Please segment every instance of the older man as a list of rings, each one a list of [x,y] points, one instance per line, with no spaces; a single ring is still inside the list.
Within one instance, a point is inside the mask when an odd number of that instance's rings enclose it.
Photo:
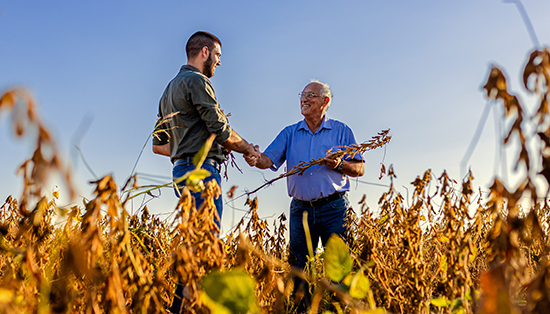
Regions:
[[[297,260],[294,266],[302,268],[306,265],[308,252],[306,238],[302,221],[304,212],[308,212],[308,222],[313,247],[317,248],[319,237],[324,245],[332,234],[344,235],[345,230],[344,223],[345,213],[349,206],[347,193],[350,187],[349,176],[353,177],[362,176],[364,172],[364,161],[360,155],[350,157],[333,159],[328,157],[326,152],[332,148],[357,144],[352,131],[345,123],[325,117],[332,100],[332,94],[328,85],[318,81],[311,81],[300,94],[300,107],[304,120],[283,129],[257,160],[245,157],[249,165],[264,169],[269,168],[275,171],[286,161],[287,170],[291,169],[301,161],[308,161],[315,158],[324,157],[325,165],[312,167],[306,170],[303,175],[296,175],[287,177],[287,185],[288,193],[292,198],[290,213],[290,250]]]

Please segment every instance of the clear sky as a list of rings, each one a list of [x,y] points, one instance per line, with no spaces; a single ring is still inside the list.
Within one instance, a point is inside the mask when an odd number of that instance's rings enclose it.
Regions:
[[[222,63],[212,80],[221,108],[231,115],[229,124],[245,138],[265,149],[283,127],[301,120],[298,94],[311,79],[322,80],[331,86],[335,97],[327,115],[350,125],[358,142],[367,141],[380,130],[390,128],[393,139],[386,149],[365,154],[367,170],[365,175],[352,183],[351,199],[353,206],[366,193],[370,208],[377,211],[377,201],[390,181],[386,178],[378,180],[380,162],[393,166],[398,177],[394,185],[406,196],[413,191],[410,182],[430,168],[436,178],[445,170],[455,179],[461,180],[460,163],[472,138],[486,103],[482,88],[491,64],[499,65],[507,75],[511,91],[520,95],[528,112],[534,111],[535,103],[523,93],[520,78],[527,56],[534,48],[517,6],[497,0],[341,1],[102,1],[18,1],[0,0],[0,91],[15,87],[25,87],[35,95],[42,120],[50,127],[66,160],[73,165],[74,177],[81,196],[90,198],[93,187],[87,183],[95,177],[85,167],[74,146],[78,145],[96,177],[112,173],[121,187],[129,176],[144,144],[145,148],[136,168],[140,184],[167,183],[170,177],[171,165],[167,158],[153,154],[148,138],[155,122],[159,99],[166,85],[186,62],[184,47],[189,36],[197,30],[208,30],[222,40]],[[22,183],[15,175],[17,166],[30,156],[34,143],[31,139],[14,140],[6,112],[0,114],[0,199],[20,195]],[[474,183],[486,191],[499,168],[495,115],[491,114],[469,164],[476,179]],[[237,196],[281,174],[249,168],[239,154],[237,161],[243,173],[229,168],[229,180],[223,182],[223,192],[238,184]],[[286,195],[286,183],[282,180],[258,193],[260,217],[275,217],[288,212],[290,198]],[[524,4],[542,46],[550,42],[550,1],[526,0]],[[165,188],[159,198],[148,202],[151,213],[168,214],[172,212],[176,199],[172,191]],[[243,197],[225,205],[223,221],[225,232],[243,215],[244,202]],[[516,157],[516,151],[511,148],[506,157],[509,163]],[[128,210],[137,211],[143,200],[139,198]],[[508,173],[509,185],[514,186],[513,175]]]

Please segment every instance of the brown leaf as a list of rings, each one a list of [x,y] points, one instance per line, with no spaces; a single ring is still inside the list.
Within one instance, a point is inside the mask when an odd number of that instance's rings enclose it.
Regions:
[[[508,284],[505,278],[504,271],[504,263],[487,272],[481,276],[481,280],[482,296],[480,301],[479,312],[481,314],[499,314],[514,313],[510,299],[508,288]]]
[[[227,193],[228,198],[233,198],[234,194],[235,191],[238,186],[235,185],[230,188],[230,189]]]

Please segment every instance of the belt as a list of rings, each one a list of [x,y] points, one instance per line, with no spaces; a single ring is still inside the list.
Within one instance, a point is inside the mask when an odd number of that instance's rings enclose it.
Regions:
[[[174,167],[181,165],[184,165],[193,164],[193,157],[182,157],[184,158],[177,159],[173,164]],[[216,168],[218,171],[219,173],[220,169],[220,165],[217,160],[216,160],[213,158],[206,158],[203,163],[203,164],[207,164],[212,166]]]
[[[340,198],[345,195],[346,192],[336,192],[326,197],[314,200],[308,201],[301,200],[294,198],[294,200],[298,202],[300,205],[304,206],[317,207],[325,205]]]

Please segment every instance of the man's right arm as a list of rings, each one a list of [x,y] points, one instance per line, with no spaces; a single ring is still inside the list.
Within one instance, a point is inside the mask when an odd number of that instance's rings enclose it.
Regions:
[[[222,144],[224,148],[234,151],[238,152],[244,155],[245,157],[253,159],[260,159],[260,152],[252,145],[245,140],[234,130],[232,130],[231,134],[227,140]]]

